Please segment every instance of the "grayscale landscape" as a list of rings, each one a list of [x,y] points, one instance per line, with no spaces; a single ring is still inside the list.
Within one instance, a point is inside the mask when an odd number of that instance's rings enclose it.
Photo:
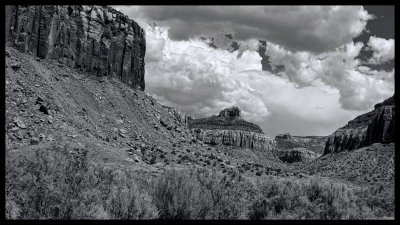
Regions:
[[[5,10],[5,219],[10,220],[65,220],[87,219],[150,220],[163,219],[208,220],[309,220],[395,219],[395,168],[394,6],[135,6],[75,5],[6,5]]]

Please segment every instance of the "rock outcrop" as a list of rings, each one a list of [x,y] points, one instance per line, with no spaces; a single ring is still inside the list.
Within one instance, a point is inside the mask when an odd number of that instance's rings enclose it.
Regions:
[[[189,124],[190,128],[197,128],[207,130],[223,129],[228,130],[236,130],[249,131],[257,133],[264,133],[258,125],[248,122],[240,118],[240,110],[236,107],[230,107],[232,108],[227,108],[223,110],[216,117],[215,115],[208,118],[203,118],[191,120]]]
[[[272,150],[275,145],[274,141],[268,137],[264,135],[261,129],[258,125],[248,122],[240,118],[240,110],[236,107],[230,107],[232,108],[227,108],[221,111],[218,116],[212,116],[208,118],[196,119],[189,119],[189,127],[192,131],[197,139],[202,141],[207,144],[216,145],[220,144],[225,145],[259,149],[263,149]]]
[[[145,90],[144,74],[145,70],[144,59],[146,49],[145,40],[145,32],[136,22],[112,8],[107,6],[74,6],[34,5],[26,6],[17,5],[6,7],[6,41],[22,52],[30,53],[41,58],[54,59],[65,65],[101,76],[118,76],[122,82],[131,86]]]
[[[359,116],[352,120],[345,126],[339,129],[329,136],[324,149],[324,154],[333,153],[349,150],[353,150],[370,145],[374,143],[390,143],[395,142],[395,111],[394,96],[381,103],[376,104],[373,111],[367,113]]]
[[[278,158],[284,162],[288,163],[301,162],[310,162],[322,155],[318,154],[305,148],[292,148],[294,149],[284,150],[279,150],[274,153],[276,154]]]
[[[287,150],[297,148],[304,148],[309,150],[317,154],[322,154],[324,150],[325,144],[328,137],[326,136],[292,136],[291,134],[287,133],[285,134],[280,134],[275,137],[275,139],[277,150]]]

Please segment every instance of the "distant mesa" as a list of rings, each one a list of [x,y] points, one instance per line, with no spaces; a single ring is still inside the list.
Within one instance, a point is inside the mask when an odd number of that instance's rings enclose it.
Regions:
[[[265,136],[261,128],[257,125],[246,121],[241,118],[241,112],[239,108],[235,106],[223,109],[219,114],[206,118],[194,119],[188,120],[189,127],[197,138],[207,144],[214,145],[220,144],[225,145],[259,149],[268,149],[270,150],[274,148],[274,142],[270,137]]]
[[[235,130],[249,131],[257,133],[263,133],[262,129],[257,125],[253,123],[243,120],[240,116],[241,112],[239,108],[235,106],[223,109],[218,115],[215,115],[208,118],[192,119],[189,123],[189,128],[194,129],[194,128],[214,130],[214,129]]]

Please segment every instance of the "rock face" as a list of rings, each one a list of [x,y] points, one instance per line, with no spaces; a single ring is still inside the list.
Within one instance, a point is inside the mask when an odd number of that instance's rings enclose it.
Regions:
[[[144,75],[144,59],[146,48],[144,30],[134,21],[109,6],[62,6],[40,5],[22,6],[6,6],[6,41],[22,52],[27,52],[42,58],[58,60],[62,64],[101,76],[113,75],[119,77],[121,81],[131,86],[145,90]]]
[[[272,150],[275,145],[273,140],[263,134],[261,128],[257,125],[246,121],[240,118],[240,110],[236,107],[230,107],[232,108],[227,108],[221,111],[218,116],[212,116],[208,118],[196,119],[188,119],[189,127],[193,132],[196,138],[208,144],[215,145],[219,144],[233,146],[244,147],[258,149],[263,149]]]
[[[329,136],[324,149],[324,154],[340,152],[347,150],[352,150],[371,145],[374,143],[388,143],[395,142],[395,111],[394,96],[381,103],[376,104],[373,111],[367,113],[359,116],[352,120],[345,126],[339,129]]]
[[[309,150],[317,154],[322,154],[324,150],[325,144],[328,137],[326,136],[292,136],[291,134],[287,133],[285,134],[280,134],[275,137],[276,146],[278,150],[287,150],[297,148],[304,148]]]
[[[310,162],[322,155],[309,150],[306,148],[292,148],[294,149],[284,150],[280,150],[275,153],[278,157],[278,158],[284,162],[288,163],[301,162]]]

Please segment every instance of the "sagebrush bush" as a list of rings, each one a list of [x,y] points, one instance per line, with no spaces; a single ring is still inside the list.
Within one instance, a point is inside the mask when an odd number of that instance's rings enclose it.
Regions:
[[[112,171],[105,167],[88,164],[87,149],[74,149],[68,146],[61,147],[57,142],[48,149],[35,150],[33,157],[28,157],[19,155],[11,159],[6,158],[6,218],[11,219],[105,219],[151,219],[158,218],[158,212],[149,195],[144,191],[137,188],[133,180],[127,180],[123,171]]]
[[[259,191],[257,200],[252,203],[249,215],[249,219],[368,219],[382,217],[381,213],[383,209],[375,206],[375,209],[368,206],[366,201],[360,198],[360,194],[365,192],[360,192],[359,188],[351,187],[341,183],[323,180],[319,178],[313,178],[309,180],[273,180],[260,184]]]
[[[244,182],[240,185],[234,185],[224,176],[217,176],[216,174],[204,169],[191,169],[182,171],[174,170],[168,171],[157,179],[153,181],[150,192],[154,199],[160,212],[160,218],[165,219],[242,219],[246,218],[247,205],[245,197],[246,193],[244,190]]]

